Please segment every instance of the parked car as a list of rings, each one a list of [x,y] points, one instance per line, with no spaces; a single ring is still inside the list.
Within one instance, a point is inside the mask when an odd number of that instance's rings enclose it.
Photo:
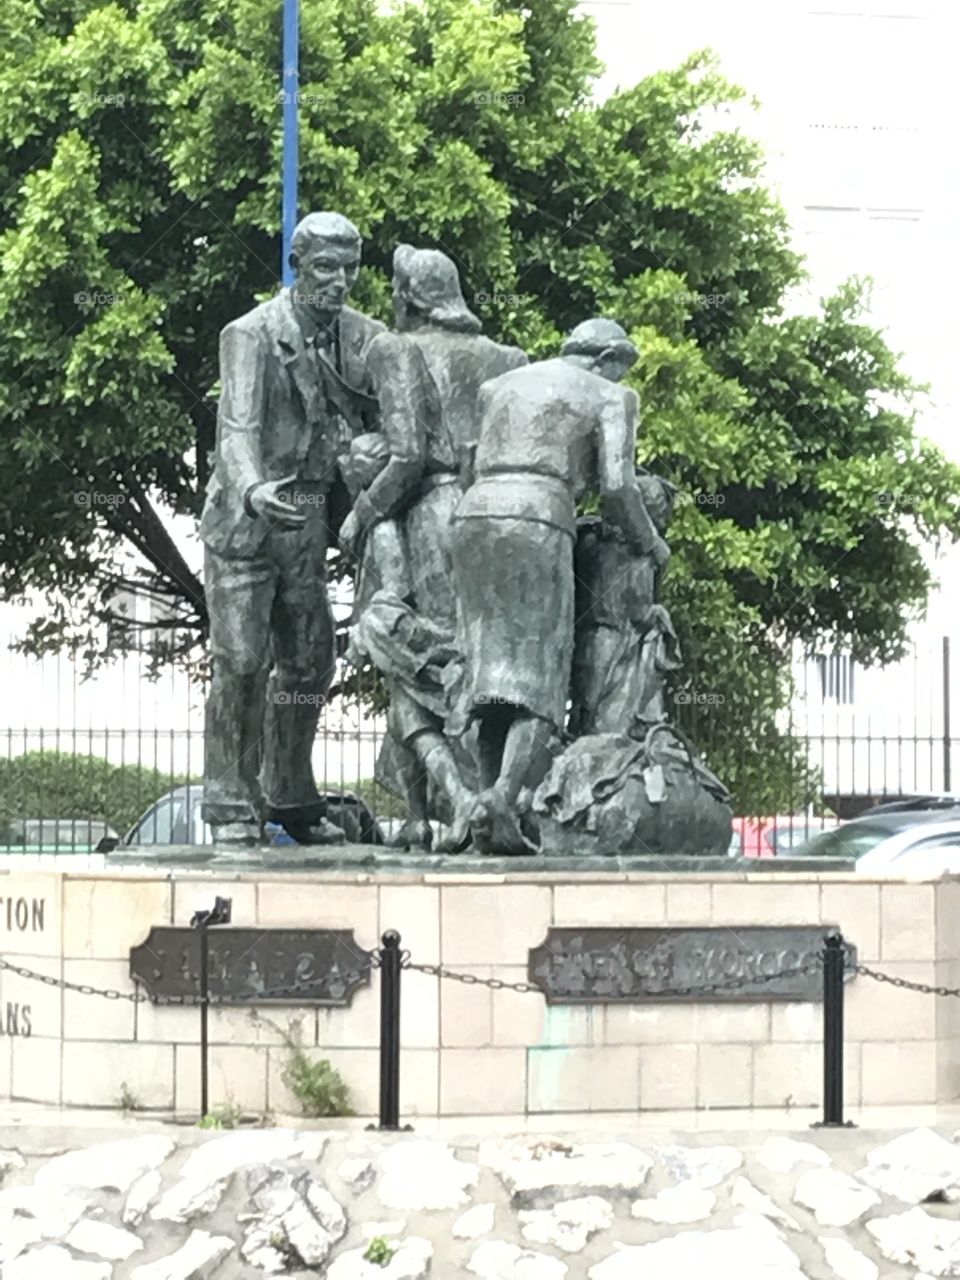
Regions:
[[[866,815],[820,835],[791,851],[791,857],[835,858],[854,860],[857,873],[937,874],[955,868],[960,871],[960,807],[949,810],[894,810]]]
[[[29,818],[12,820],[0,828],[0,850],[27,853],[79,853],[102,852],[111,842],[118,840],[117,833],[104,822],[85,818]]]
[[[890,812],[915,812],[960,810],[960,797],[952,794],[921,794],[910,796],[903,796],[891,801],[885,801],[867,810],[861,817]]]
[[[832,829],[839,825],[840,820],[834,817],[801,815],[779,815],[770,817],[734,817],[733,822],[733,837],[730,849],[731,856],[759,857],[765,858],[779,856],[792,855],[795,848],[827,828]]]
[[[210,845],[214,843],[213,831],[202,817],[204,789],[200,783],[176,788],[155,802],[117,844],[120,850],[136,847],[170,845]],[[326,793],[327,813],[330,820],[343,827],[348,842],[380,844],[384,841],[373,815],[364,801],[350,793]],[[266,832],[271,846],[295,845],[296,841],[278,823],[266,823]]]

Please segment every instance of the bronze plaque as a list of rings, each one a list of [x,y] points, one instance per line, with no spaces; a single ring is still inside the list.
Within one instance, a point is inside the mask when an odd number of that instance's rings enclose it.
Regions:
[[[819,960],[826,934],[836,931],[834,926],[752,926],[669,928],[550,928],[545,941],[529,951],[529,981],[540,988],[550,1004],[607,1003],[754,1001],[769,1000],[820,1002],[823,998],[822,966]],[[857,954],[850,946],[845,979],[852,979]]]
[[[209,927],[209,991],[212,1002],[234,999],[245,1005],[274,1004],[350,1006],[355,990],[370,983],[370,958],[354,939],[353,930],[271,928]],[[130,949],[130,977],[141,982],[152,1000],[199,996],[200,932],[197,928],[153,926],[146,941]]]

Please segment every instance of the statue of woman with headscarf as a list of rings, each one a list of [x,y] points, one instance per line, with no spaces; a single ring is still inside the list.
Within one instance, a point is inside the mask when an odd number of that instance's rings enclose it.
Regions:
[[[388,452],[388,460],[370,484],[359,493],[340,534],[341,544],[360,558],[367,578],[363,590],[368,600],[379,586],[390,591],[391,583],[376,583],[376,569],[364,556],[364,543],[380,521],[395,520],[405,559],[406,604],[430,626],[456,635],[457,609],[450,557],[451,518],[461,496],[460,475],[469,464],[478,437],[477,400],[483,382],[527,363],[526,355],[518,348],[497,343],[482,335],[480,321],[465,305],[456,266],[445,253],[399,245],[395,252],[393,282],[396,332],[382,334],[368,347],[367,362],[380,404],[381,426]],[[453,811],[449,846],[462,847],[469,838],[467,811],[474,792],[446,785],[435,767],[443,754],[433,749],[430,762],[422,759],[417,744],[422,734],[413,727],[399,742],[392,731],[380,760],[394,777],[378,774],[387,785],[404,792],[412,814],[398,838],[401,844],[430,846],[426,772]]]

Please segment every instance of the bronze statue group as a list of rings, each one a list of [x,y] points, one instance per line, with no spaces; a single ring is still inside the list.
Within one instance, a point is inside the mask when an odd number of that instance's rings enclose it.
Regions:
[[[360,267],[361,237],[353,223],[336,212],[304,217],[292,239],[295,284],[223,329],[217,454],[201,525],[211,629],[212,677],[206,720],[205,811],[219,844],[258,845],[268,818],[307,844],[339,843],[344,832],[329,820],[312,774],[312,747],[335,666],[334,625],[326,583],[326,556],[335,539],[356,568],[349,660],[376,666],[389,690],[387,730],[377,764],[377,778],[404,799],[408,816],[394,842],[439,853],[629,856],[726,853],[730,827],[728,794],[665,715],[664,681],[680,663],[676,635],[658,596],[675,488],[634,466],[639,398],[621,383],[638,354],[619,323],[597,317],[575,327],[556,358],[530,363],[522,350],[489,340],[464,300],[456,265],[440,251],[399,245],[393,257],[394,330],[362,316],[345,303]],[[599,514],[577,517],[588,496]]]

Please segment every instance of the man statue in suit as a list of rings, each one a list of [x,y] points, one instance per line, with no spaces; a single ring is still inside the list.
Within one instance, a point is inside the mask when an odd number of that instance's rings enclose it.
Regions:
[[[376,407],[365,365],[366,348],[383,326],[344,305],[360,266],[361,238],[356,226],[337,212],[308,214],[295,229],[290,260],[297,282],[224,328],[220,342],[220,396],[215,464],[199,529],[205,546],[205,586],[210,624],[212,679],[206,711],[205,754],[205,815],[218,841],[252,846],[261,840],[263,820],[279,821],[299,842],[320,843],[343,838],[328,820],[312,772],[312,749],[322,707],[335,670],[334,623],[326,588],[326,549],[336,533],[335,507],[342,487],[336,462],[355,435],[376,426]]]

